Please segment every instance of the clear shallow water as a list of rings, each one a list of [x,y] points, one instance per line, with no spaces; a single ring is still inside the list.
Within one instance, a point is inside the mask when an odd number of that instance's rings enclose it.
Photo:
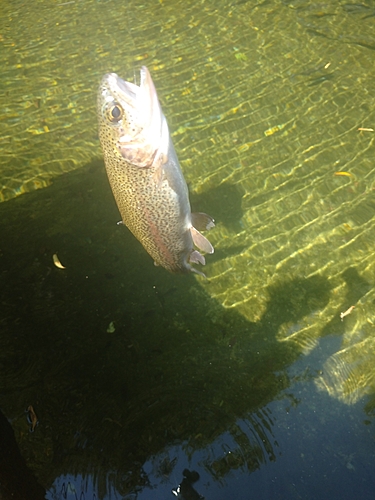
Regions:
[[[79,492],[91,483],[98,499],[109,493],[137,498],[168,498],[181,480],[184,466],[202,475],[193,487],[207,498],[354,498],[372,498],[374,455],[374,390],[373,289],[374,203],[373,134],[374,122],[374,7],[372,3],[251,2],[151,3],[93,2],[5,2],[2,19],[1,166],[2,193],[1,216],[1,368],[4,375],[0,389],[0,407],[13,426],[19,448],[41,484],[58,498],[77,495],[61,486],[71,481]],[[173,276],[155,267],[137,242],[115,224],[119,217],[106,179],[97,137],[95,107],[97,85],[103,72],[114,71],[131,80],[142,63],[150,67],[192,195],[193,208],[212,214],[218,223],[209,236],[217,251],[207,261],[208,282],[192,277]],[[31,403],[41,423],[31,435],[24,411]],[[66,270],[55,268],[51,258],[56,251]],[[339,314],[354,305],[355,309],[341,321]],[[106,332],[113,321],[115,332]]]

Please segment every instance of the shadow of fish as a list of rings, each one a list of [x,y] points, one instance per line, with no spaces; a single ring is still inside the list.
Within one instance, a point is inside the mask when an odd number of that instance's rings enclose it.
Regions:
[[[213,245],[199,232],[214,226],[214,219],[203,213],[191,213],[188,191],[169,132],[150,73],[146,67],[141,67],[141,81],[139,86],[123,80],[113,73],[104,76],[99,89],[98,104],[99,136],[103,152],[106,169],[110,184],[124,224],[125,224],[153,258],[156,264],[176,273],[194,272],[205,275],[193,267],[191,263],[205,265],[205,257],[193,246],[210,255],[214,252]]]

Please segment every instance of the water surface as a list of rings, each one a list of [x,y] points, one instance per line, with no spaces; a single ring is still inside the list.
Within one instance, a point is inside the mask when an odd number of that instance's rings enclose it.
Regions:
[[[0,98],[1,203],[0,208],[1,304],[0,407],[13,428],[19,450],[49,498],[104,498],[149,499],[172,498],[186,468],[199,473],[201,479],[189,485],[207,499],[373,498],[374,485],[374,313],[374,108],[375,5],[369,0],[360,3],[269,0],[262,2],[97,1],[49,2],[3,1],[0,33],[2,74]],[[103,73],[114,71],[126,79],[137,81],[141,64],[150,67],[190,191],[193,208],[213,215],[217,224],[209,236],[216,254],[207,257],[208,282],[194,276],[173,276],[153,265],[151,259],[125,229],[115,224],[119,217],[105,174],[96,125],[96,89]],[[40,423],[31,434],[24,410],[32,404]],[[65,269],[54,267],[52,255],[57,254]]]

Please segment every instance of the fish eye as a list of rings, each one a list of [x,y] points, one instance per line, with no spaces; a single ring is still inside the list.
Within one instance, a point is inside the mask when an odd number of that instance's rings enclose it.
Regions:
[[[123,114],[123,110],[121,106],[116,102],[114,102],[107,106],[106,113],[108,118],[112,123],[116,123],[120,121],[122,118]]]

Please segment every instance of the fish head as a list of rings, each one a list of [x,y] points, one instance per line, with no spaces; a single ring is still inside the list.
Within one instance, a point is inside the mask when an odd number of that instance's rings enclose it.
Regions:
[[[115,73],[106,74],[102,80],[98,95],[99,134],[105,154],[113,155],[124,158],[127,162],[137,167],[150,168],[164,164],[167,160],[169,144],[169,132],[167,123],[162,111],[153,81],[148,69],[144,66],[141,70],[140,86],[123,80]]]

